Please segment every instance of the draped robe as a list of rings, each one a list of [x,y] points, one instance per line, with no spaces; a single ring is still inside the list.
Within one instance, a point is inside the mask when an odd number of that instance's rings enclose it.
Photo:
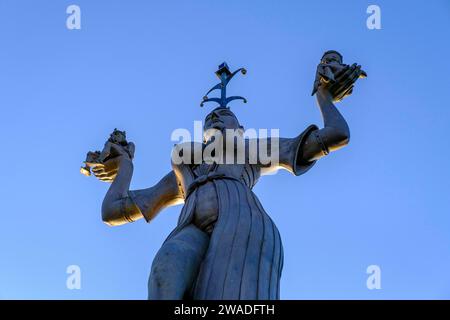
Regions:
[[[217,299],[273,300],[280,298],[280,280],[283,264],[283,247],[278,229],[264,209],[252,189],[267,168],[260,164],[218,164],[208,173],[217,176],[211,180],[216,191],[218,203],[218,219],[211,234],[209,244],[200,267],[199,272],[190,291],[190,297],[196,300]],[[198,188],[189,188],[198,177],[193,164],[172,164],[180,190],[184,197],[184,204],[176,227],[167,238],[166,242],[171,239],[186,226],[192,223],[196,203]],[[296,175],[301,175],[311,168],[316,161],[306,162],[301,159],[302,145],[308,134],[318,128],[312,125],[295,138],[279,138],[279,166]],[[147,221],[151,220],[161,208],[154,208],[157,201],[144,192],[135,192],[130,194]]]

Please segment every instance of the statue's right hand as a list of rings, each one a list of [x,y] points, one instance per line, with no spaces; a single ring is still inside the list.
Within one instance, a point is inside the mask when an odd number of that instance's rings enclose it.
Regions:
[[[130,141],[126,147],[116,144],[110,143],[108,147],[110,148],[108,158],[104,162],[100,163],[92,164],[92,171],[96,178],[97,178],[101,181],[108,182],[113,182],[118,172],[121,162],[125,159],[131,161],[133,160],[135,148],[135,144]]]

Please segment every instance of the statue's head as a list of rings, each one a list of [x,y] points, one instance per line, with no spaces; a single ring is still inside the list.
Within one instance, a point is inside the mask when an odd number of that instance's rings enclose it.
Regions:
[[[342,55],[338,52],[334,50],[329,50],[324,53],[321,60],[322,63],[326,63],[336,62],[342,65],[343,59]]]
[[[110,135],[109,141],[110,141],[117,144],[122,144],[126,143],[126,132],[115,129],[114,130]]]
[[[237,130],[243,130],[243,129],[234,113],[231,111],[229,107],[218,107],[208,114],[205,119],[204,124],[204,137],[207,142],[210,137],[212,129],[218,130],[224,133],[226,129]]]

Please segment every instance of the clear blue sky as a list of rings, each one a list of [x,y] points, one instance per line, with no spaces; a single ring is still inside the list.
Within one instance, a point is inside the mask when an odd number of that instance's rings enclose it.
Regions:
[[[322,126],[319,110],[310,94],[316,65],[324,50],[339,49],[347,63],[359,62],[370,76],[357,84],[354,94],[338,106],[351,127],[351,145],[319,162],[305,176],[295,177],[286,172],[263,178],[254,190],[280,229],[285,249],[285,261],[280,293],[284,299],[365,299],[450,298],[449,136],[450,110],[445,97],[450,87],[449,40],[450,4],[447,0],[425,1],[309,1],[173,1],[1,0],[0,5],[0,126],[3,133],[0,182],[0,298],[79,299],[145,299],[150,262],[169,232],[174,228],[181,206],[165,210],[150,225],[142,221],[115,228],[106,227],[100,220],[100,206],[108,185],[81,175],[78,171],[87,151],[100,148],[114,127],[127,130],[128,138],[136,143],[135,169],[132,188],[149,187],[170,170],[171,132],[177,128],[193,128],[193,120],[202,120],[207,110],[198,107],[202,95],[217,81],[213,73],[224,59],[234,69],[245,65],[249,74],[234,80],[229,90],[248,98],[249,104],[233,103],[233,110],[248,128],[280,128],[282,136],[293,137],[313,123]],[[67,6],[74,3],[82,8],[82,29],[69,31],[65,26]],[[82,290],[66,289],[66,266],[74,264],[82,267]],[[366,289],[366,266],[378,264],[382,271],[382,290]],[[382,11],[382,30],[366,29],[367,5],[378,4]]]

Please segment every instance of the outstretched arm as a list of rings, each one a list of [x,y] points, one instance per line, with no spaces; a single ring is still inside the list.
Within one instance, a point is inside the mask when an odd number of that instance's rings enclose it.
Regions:
[[[111,226],[115,226],[133,222],[144,217],[148,222],[154,217],[163,209],[169,206],[181,203],[184,201],[175,175],[172,171],[168,174],[152,187],[145,189],[133,191],[129,190],[131,180],[133,173],[133,165],[132,160],[128,153],[120,146],[114,144],[113,149],[114,157],[93,169],[94,175],[101,180],[112,183],[107,192],[103,201],[102,208],[102,220],[107,224]]]
[[[335,75],[335,83],[325,83],[321,82],[316,91],[318,104],[321,111],[324,123],[324,127],[320,130],[316,125],[311,125],[295,138],[279,138],[279,162],[274,164],[266,165],[261,166],[261,174],[268,174],[280,168],[285,169],[296,175],[301,175],[310,169],[317,160],[333,151],[337,150],[348,144],[350,136],[349,129],[347,123],[334,104],[335,101],[339,101],[352,93],[354,83],[362,74],[361,66],[354,65],[345,67]],[[272,139],[268,142],[273,144]]]
[[[313,161],[319,159],[324,156],[343,147],[349,143],[350,133],[347,123],[334,104],[333,101],[339,101],[352,93],[354,82],[361,76],[362,72],[360,67],[355,64],[342,70],[334,84],[328,86],[324,85],[319,86],[316,95],[318,104],[321,111],[324,123],[324,128],[313,131],[307,138],[302,147],[302,157],[303,161]]]
[[[115,159],[119,161],[117,174],[107,192],[102,203],[102,220],[107,224],[112,226],[125,224],[126,223],[135,221],[143,217],[143,216],[139,209],[129,195],[129,188],[133,172],[133,164],[130,158],[122,156],[122,159]]]
[[[305,141],[302,150],[302,157],[304,161],[313,161],[327,155],[331,152],[339,149],[348,144],[350,137],[350,132],[346,121],[332,102],[332,97],[330,93],[323,89],[319,89],[317,93],[317,101],[323,117],[324,127],[315,131],[311,132]]]

